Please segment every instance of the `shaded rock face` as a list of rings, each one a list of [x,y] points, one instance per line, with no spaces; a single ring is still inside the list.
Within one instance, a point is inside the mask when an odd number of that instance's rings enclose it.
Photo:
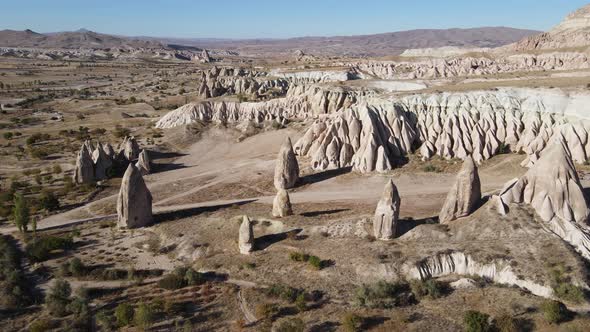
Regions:
[[[90,183],[95,180],[94,173],[94,165],[88,146],[92,144],[88,143],[88,144],[84,143],[79,152],[76,160],[76,164],[73,177],[74,182],[78,184],[86,183]]]
[[[272,215],[275,217],[283,217],[288,216],[293,214],[289,195],[287,191],[283,189],[279,189],[275,197],[273,202],[273,206]]]
[[[131,163],[128,167],[122,179],[120,191],[118,196],[117,205],[118,223],[119,227],[134,228],[143,227],[151,224],[153,220],[152,211],[152,196],[143,179],[138,169]]]
[[[401,200],[397,189],[392,180],[389,180],[385,187],[382,197],[377,206],[375,213],[373,223],[374,235],[377,239],[384,240],[394,239],[397,236],[400,205]]]
[[[141,153],[139,154],[138,161],[136,164],[136,166],[142,175],[146,175],[151,173],[151,160],[147,151],[147,150],[143,149]]]
[[[280,148],[275,168],[274,183],[276,189],[288,189],[293,188],[296,183],[299,179],[299,167],[290,138],[287,138]]]
[[[529,170],[525,175],[506,184],[499,196],[502,204],[498,210],[505,209],[510,203],[523,203],[531,205],[539,216],[545,227],[573,246],[586,258],[590,260],[590,230],[587,223],[589,214],[589,210],[585,200],[582,187],[573,163],[569,149],[561,139],[554,139],[542,153],[539,159]]]
[[[140,151],[139,145],[138,144],[136,140],[133,136],[129,136],[131,137],[125,137],[124,141],[121,143],[120,148],[120,155],[122,155],[122,157],[128,161],[131,161],[137,159],[139,155]]]
[[[114,149],[112,145],[109,143],[105,143],[107,144],[103,144],[102,147],[104,152],[111,160],[115,158],[116,154]]]
[[[445,223],[466,216],[473,212],[481,200],[481,186],[477,168],[472,158],[468,157],[464,162],[462,168],[458,174],[455,183],[449,192],[439,215],[439,223]]]
[[[241,254],[250,254],[254,249],[254,241],[253,226],[251,220],[246,216],[244,216],[239,231],[239,249]]]
[[[112,167],[113,163],[111,159],[105,152],[103,146],[99,143],[97,147],[93,153],[93,159],[94,163],[95,175],[96,180],[103,180],[108,178],[107,174],[108,168]]]

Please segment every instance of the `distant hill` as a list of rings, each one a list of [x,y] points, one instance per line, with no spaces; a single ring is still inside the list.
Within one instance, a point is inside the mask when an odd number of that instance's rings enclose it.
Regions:
[[[230,51],[236,51],[241,54],[258,55],[285,54],[300,50],[308,54],[321,55],[376,56],[380,56],[401,54],[405,49],[433,48],[449,46],[475,48],[496,47],[516,42],[528,36],[538,34],[540,31],[518,29],[505,27],[481,27],[483,28],[459,29],[422,29],[369,35],[322,37],[304,37],[285,39],[259,39],[237,40],[209,39],[168,39],[174,43],[194,46],[209,49],[222,49]],[[168,42],[167,38],[161,41]]]
[[[98,33],[84,29],[79,30],[71,32],[62,32],[41,34],[30,30],[19,31],[11,30],[4,30],[0,31],[0,46],[5,47],[34,48],[71,49],[137,49],[141,48],[154,49],[161,49],[166,47],[157,41],[140,40],[132,38],[116,36]]]

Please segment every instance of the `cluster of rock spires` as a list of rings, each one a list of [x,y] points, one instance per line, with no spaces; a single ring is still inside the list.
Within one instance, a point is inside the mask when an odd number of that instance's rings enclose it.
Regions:
[[[152,209],[152,196],[143,179],[141,172],[133,163],[130,163],[122,179],[121,185],[117,201],[118,226],[124,228],[135,228],[148,226],[153,222]]]
[[[550,143],[548,148],[543,151],[539,160],[521,178],[513,179],[506,184],[498,196],[494,198],[498,211],[502,214],[506,214],[511,204],[528,204],[532,206],[546,228],[570,244],[586,258],[590,260],[590,228],[588,224],[588,217],[590,212],[586,203],[582,187],[573,163],[571,155],[566,143],[560,139],[555,139]]]
[[[500,91],[454,94],[418,95],[390,100],[370,99],[345,111],[317,119],[294,145],[296,154],[311,157],[314,170],[321,170],[351,166],[358,172],[388,171],[395,167],[397,160],[416,149],[425,160],[437,155],[446,159],[471,157],[478,163],[508,149],[526,154],[525,167],[533,164],[552,137],[563,137],[571,148],[573,160],[578,163],[586,162],[590,155],[590,141],[588,136],[590,122],[577,118],[565,105],[582,103],[585,99],[577,101],[548,93],[543,95],[531,95],[519,96],[521,92]]]
[[[150,171],[150,161],[147,152],[143,150],[140,157],[140,149],[135,137],[125,137],[123,141],[118,148],[117,153],[109,142],[104,144],[99,142],[95,145],[89,140],[85,141],[78,152],[73,177],[74,182],[80,184],[104,180],[108,178],[108,170],[116,163],[129,163],[139,158],[138,164],[141,168],[141,173],[148,174]]]

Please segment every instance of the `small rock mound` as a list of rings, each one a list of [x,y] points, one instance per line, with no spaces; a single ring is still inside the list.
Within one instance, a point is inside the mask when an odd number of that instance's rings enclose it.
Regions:
[[[152,223],[153,219],[152,212],[152,196],[144,181],[140,172],[134,164],[130,163],[122,179],[120,191],[118,196],[117,205],[118,223],[119,227],[133,228],[144,227]]]
[[[239,231],[239,249],[241,254],[250,254],[254,249],[254,241],[253,226],[251,220],[246,216],[244,216]]]
[[[467,157],[464,162],[462,168],[458,174],[454,185],[449,192],[439,215],[439,223],[445,223],[466,216],[472,213],[481,199],[481,186],[477,168],[472,158],[471,157]]]
[[[283,189],[279,189],[274,199],[273,204],[273,208],[272,213],[273,217],[283,217],[288,216],[293,214],[292,208],[289,195],[287,191]]]
[[[299,167],[290,138],[287,138],[282,145],[279,152],[275,168],[274,183],[276,189],[289,189],[294,187],[299,178]]]
[[[542,154],[538,161],[531,167],[525,175],[506,184],[500,195],[499,209],[506,209],[507,205],[513,203],[523,203],[530,204],[535,210],[540,218],[551,231],[572,245],[584,256],[590,259],[590,234],[587,223],[589,212],[578,175],[575,169],[569,150],[562,140],[556,139],[550,145]]]
[[[373,224],[374,235],[377,239],[384,240],[394,239],[398,234],[398,224],[400,205],[401,200],[397,188],[391,179],[390,179],[386,185],[381,199],[378,204],[375,212]]]

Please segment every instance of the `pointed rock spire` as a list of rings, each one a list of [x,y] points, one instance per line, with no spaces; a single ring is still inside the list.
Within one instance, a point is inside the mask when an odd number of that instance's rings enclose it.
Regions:
[[[108,169],[112,166],[112,161],[104,151],[103,147],[99,144],[93,153],[94,166],[95,172],[95,176],[96,180],[103,180],[108,178],[107,173]]]
[[[401,200],[397,188],[391,179],[387,183],[383,192],[382,197],[377,206],[374,217],[373,225],[374,231],[374,235],[377,239],[386,240],[395,238],[398,234],[398,224],[400,205]]]
[[[86,183],[90,183],[95,180],[94,175],[94,164],[87,144],[85,142],[81,147],[76,160],[76,164],[73,177],[74,182],[79,184]]]
[[[253,226],[251,220],[246,216],[244,216],[239,231],[239,249],[241,254],[248,254],[252,252],[254,248],[254,241]]]
[[[138,160],[136,164],[136,166],[142,175],[146,175],[151,173],[151,160],[147,151],[147,150],[143,149],[139,155]]]
[[[272,215],[275,217],[283,217],[288,216],[293,214],[289,195],[287,191],[283,189],[279,189],[275,197],[273,202],[273,206]]]
[[[274,183],[276,189],[288,189],[293,188],[296,183],[299,179],[299,167],[290,138],[287,138],[282,145],[279,152],[275,168]]]
[[[455,183],[449,192],[439,215],[439,223],[445,223],[468,215],[474,211],[481,199],[481,187],[477,167],[470,156],[464,160],[462,168],[458,174]]]
[[[151,224],[153,220],[152,213],[152,196],[143,179],[139,171],[132,162],[130,163],[122,179],[120,191],[118,197],[117,205],[118,223],[119,227],[134,228],[143,227]]]
[[[129,136],[124,138],[124,140],[120,146],[120,151],[119,153],[125,160],[130,161],[137,159],[139,155],[140,151],[139,145],[138,144],[136,140],[133,136]]]

